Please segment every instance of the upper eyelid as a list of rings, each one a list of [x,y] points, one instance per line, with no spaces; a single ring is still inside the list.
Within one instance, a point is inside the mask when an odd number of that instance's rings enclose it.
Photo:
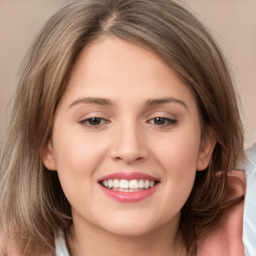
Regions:
[[[110,117],[107,114],[100,111],[93,111],[95,112],[82,113],[84,114],[79,116],[81,117],[79,119],[83,120],[85,119],[96,118],[100,118],[107,119]]]
[[[110,117],[105,115],[95,114],[87,114],[80,118],[81,120],[82,121],[83,121],[94,118],[98,118],[106,120],[110,120],[112,118]],[[158,117],[171,120],[177,120],[177,117],[173,115],[168,114],[168,116],[165,114],[153,114],[155,115],[151,115],[145,120],[151,120],[155,118],[160,118]]]
[[[158,117],[173,119],[177,119],[177,115],[169,112],[163,111],[155,111],[157,112],[152,112],[154,113],[147,115],[149,116],[148,118],[150,119]]]
[[[79,120],[83,120],[97,117],[98,118],[106,119],[111,120],[109,119],[114,119],[118,118],[118,117],[117,113],[115,113],[108,111],[107,112],[105,111],[100,110],[90,111],[83,110],[79,113],[81,114],[77,113],[77,117]],[[144,119],[144,118],[148,120],[154,118],[159,117],[171,119],[177,119],[180,114],[176,111],[164,110],[153,110],[147,109],[144,113],[144,111],[140,114],[137,116],[142,116],[140,117]]]

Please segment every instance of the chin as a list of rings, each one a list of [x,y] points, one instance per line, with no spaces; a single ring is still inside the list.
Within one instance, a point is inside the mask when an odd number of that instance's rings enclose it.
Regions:
[[[105,222],[103,227],[102,225],[102,228],[106,231],[113,234],[120,236],[133,237],[138,237],[147,235],[151,233],[151,232],[164,225],[164,223],[161,225],[158,220],[149,218],[146,218],[145,214],[143,215],[133,217],[132,215],[131,215],[124,218],[113,218],[111,222]],[[108,223],[107,225],[105,224]]]
[[[128,237],[138,237],[145,236],[151,233],[154,228],[147,226],[149,225],[143,225],[145,226],[135,224],[133,225],[127,225],[121,224],[123,225],[112,226],[111,229],[105,230],[108,231],[108,232],[119,236]]]

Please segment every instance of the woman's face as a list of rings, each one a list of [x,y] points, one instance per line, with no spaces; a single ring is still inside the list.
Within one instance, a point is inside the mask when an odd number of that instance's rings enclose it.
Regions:
[[[150,51],[125,41],[116,38],[102,37],[83,49],[74,66],[65,92],[57,108],[52,135],[44,154],[44,164],[50,170],[57,170],[63,190],[72,207],[73,222],[86,227],[92,226],[105,231],[121,235],[142,235],[164,227],[177,228],[179,221],[180,211],[187,199],[193,186],[196,170],[202,170],[207,167],[214,144],[214,138],[206,134],[202,139],[199,113],[193,93],[159,57]]]

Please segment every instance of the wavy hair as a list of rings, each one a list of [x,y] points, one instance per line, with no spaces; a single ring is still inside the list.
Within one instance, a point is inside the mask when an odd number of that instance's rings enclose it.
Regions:
[[[168,0],[82,0],[70,2],[51,17],[35,40],[24,61],[14,101],[12,113],[1,152],[0,167],[0,227],[3,241],[12,236],[25,255],[40,255],[46,252],[53,256],[55,250],[54,239],[60,229],[66,229],[72,221],[70,206],[61,188],[57,174],[46,170],[42,162],[43,151],[51,135],[56,108],[63,93],[73,65],[80,51],[90,42],[102,36],[113,36],[150,49],[160,56],[193,91],[196,98],[204,126],[209,127],[214,131],[217,141],[209,166],[205,171],[197,173],[194,186],[189,198],[183,207],[180,222],[180,227],[189,255],[196,255],[196,244],[197,240],[196,227],[203,226],[209,229],[215,226],[225,207],[224,199],[227,188],[227,173],[236,166],[237,162],[243,155],[243,132],[234,88],[227,67],[220,51],[212,38],[202,24],[189,12],[174,1]]]

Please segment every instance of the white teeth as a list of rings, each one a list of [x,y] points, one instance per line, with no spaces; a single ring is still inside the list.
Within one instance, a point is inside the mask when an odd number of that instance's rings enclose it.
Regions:
[[[113,181],[112,180],[108,180],[107,182],[107,186],[105,187],[112,188],[113,186]],[[104,184],[103,183],[103,185],[104,185]]]
[[[130,188],[133,189],[137,189],[138,187],[138,181],[136,180],[130,180],[129,185]]]
[[[149,180],[145,180],[145,188],[148,189],[149,187]]]
[[[128,192],[140,191],[140,190],[144,189],[148,189],[154,187],[156,184],[156,182],[154,181],[140,179],[138,180],[134,179],[129,181],[130,180],[120,179],[122,180],[114,179],[108,179],[110,180],[105,180],[101,182],[102,185],[107,188],[119,191]]]
[[[119,182],[120,184],[119,180],[115,179],[114,178],[113,184],[114,188],[118,188],[119,186]]]
[[[120,188],[127,189],[125,188],[129,188],[129,181],[127,180],[121,179],[123,180],[120,180],[119,184]]]
[[[139,188],[144,188],[144,181],[143,180],[139,180],[139,185],[138,183]]]

